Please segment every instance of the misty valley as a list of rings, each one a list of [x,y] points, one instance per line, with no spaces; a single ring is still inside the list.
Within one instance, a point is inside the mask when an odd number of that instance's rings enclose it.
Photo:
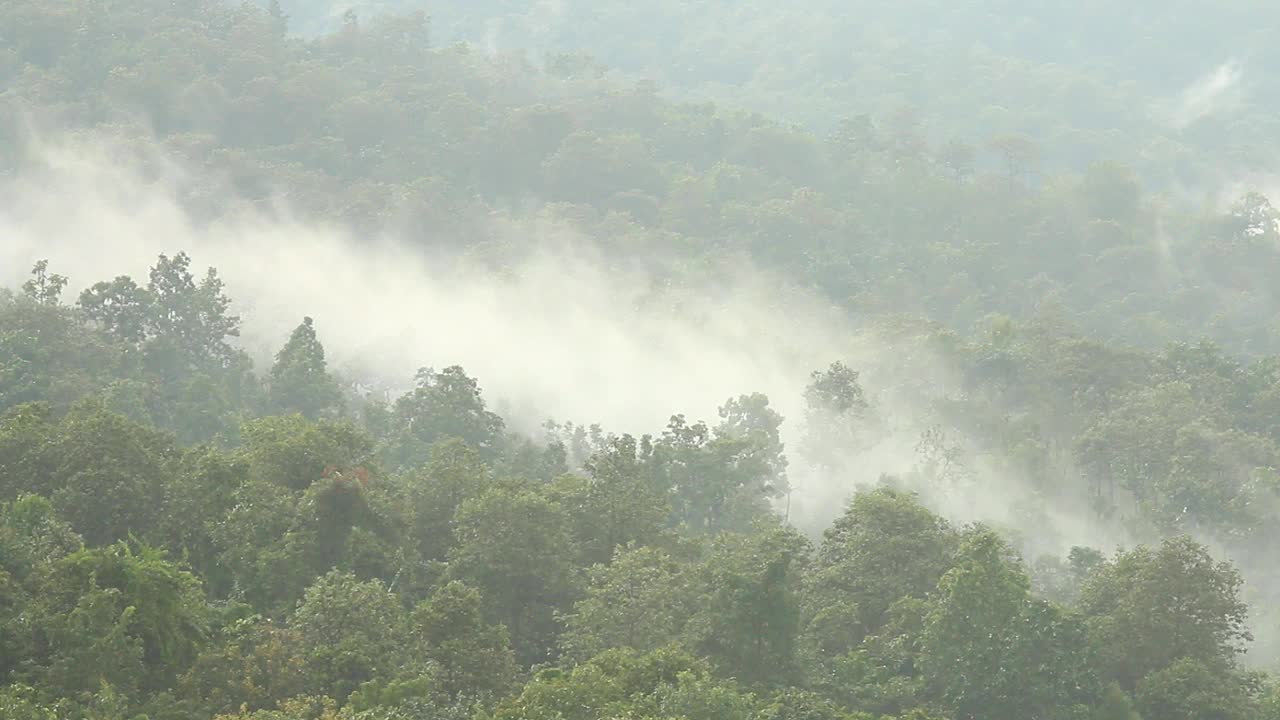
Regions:
[[[0,0],[0,720],[1280,720],[1280,207],[1280,88],[1273,77],[1275,9],[1245,0],[1021,5],[995,0],[873,2],[392,0]]]

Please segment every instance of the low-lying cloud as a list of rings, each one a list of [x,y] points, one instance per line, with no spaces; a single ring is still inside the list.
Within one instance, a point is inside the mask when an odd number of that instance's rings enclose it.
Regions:
[[[1229,60],[1216,67],[1213,71],[1188,86],[1182,93],[1174,109],[1170,119],[1174,127],[1181,129],[1189,126],[1206,117],[1234,108],[1241,101],[1241,87],[1244,71],[1242,64],[1235,60]]]
[[[389,235],[358,238],[342,228],[299,219],[283,208],[271,213],[243,212],[211,223],[198,222],[185,210],[175,190],[189,179],[181,165],[151,151],[145,174],[114,145],[102,141],[48,144],[0,192],[0,284],[15,288],[35,260],[49,258],[52,270],[71,277],[70,295],[97,281],[127,273],[141,280],[159,253],[188,252],[197,268],[217,267],[243,321],[243,345],[262,367],[304,316],[313,316],[333,366],[346,377],[398,390],[407,386],[418,367],[460,364],[479,380],[491,405],[517,430],[536,437],[544,419],[596,423],[613,432],[658,432],[675,412],[714,423],[717,409],[728,397],[763,391],[787,420],[783,430],[792,464],[791,520],[816,531],[834,517],[855,487],[874,484],[882,474],[907,474],[919,464],[919,434],[936,421],[928,400],[958,386],[946,364],[917,345],[897,346],[821,299],[743,261],[708,281],[668,288],[638,265],[601,252],[569,224],[546,215],[495,220],[495,235],[513,239],[501,274],[481,263]],[[803,415],[802,393],[811,372],[840,359],[859,371],[880,422],[878,434],[837,470],[806,468],[796,452]],[[1029,490],[994,463],[972,455],[973,483],[926,494],[926,501],[955,520],[991,520],[1017,528]],[[1100,528],[1065,508],[1049,519],[1057,533],[1047,534],[1040,518],[1027,528],[1063,551],[1072,544],[1098,542]]]

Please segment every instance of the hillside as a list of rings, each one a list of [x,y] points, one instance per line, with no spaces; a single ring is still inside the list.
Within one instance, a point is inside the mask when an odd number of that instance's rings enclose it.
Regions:
[[[1280,214],[1265,193],[1275,140],[1265,28],[1274,11],[1245,3],[1071,7],[981,0],[871,4],[436,2],[429,15],[395,0],[359,7],[207,0],[0,0],[0,718],[54,720],[1274,720],[1280,716],[1280,580],[1274,564],[1280,516]]]

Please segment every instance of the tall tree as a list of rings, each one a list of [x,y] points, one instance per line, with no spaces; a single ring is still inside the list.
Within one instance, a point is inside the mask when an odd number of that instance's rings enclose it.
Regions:
[[[432,596],[414,609],[411,619],[413,633],[422,646],[421,653],[439,666],[442,689],[450,698],[492,699],[502,697],[510,688],[516,679],[516,666],[508,632],[504,626],[486,623],[483,617],[483,600],[477,590],[457,581],[443,584]]]
[[[913,494],[883,488],[855,494],[844,514],[825,532],[816,558],[806,577],[807,636],[822,653],[837,655],[850,651],[867,635],[878,631],[887,619],[889,608],[904,597],[922,599],[936,588],[937,583],[950,566],[957,537],[946,521],[925,508]]]
[[[31,272],[31,278],[24,283],[22,287],[24,293],[41,305],[54,306],[59,304],[62,291],[68,282],[68,277],[48,272],[48,260],[42,259],[35,264]]]
[[[837,361],[827,369],[813,372],[804,393],[805,411],[802,450],[806,459],[812,464],[828,470],[842,468],[865,441],[866,424],[870,408],[859,380],[860,373]]]
[[[292,331],[289,339],[276,356],[268,377],[268,401],[273,412],[279,414],[299,413],[310,419],[332,418],[341,414],[343,403],[341,388],[328,372],[324,348],[317,337],[312,318],[306,317],[300,325]]]
[[[497,458],[503,442],[505,425],[501,417],[487,409],[477,381],[467,375],[461,366],[452,366],[438,372],[427,367],[418,371],[416,388],[398,399],[393,406],[393,435],[386,454],[390,464],[401,467],[414,467],[430,457],[430,447],[438,441],[451,437],[458,438],[473,446],[486,458]]]
[[[343,700],[362,683],[389,673],[406,660],[410,649],[407,640],[408,616],[399,599],[377,580],[362,582],[352,575],[334,570],[319,578],[307,589],[292,618],[292,624],[297,630],[300,656],[306,667],[308,683],[319,694]]]
[[[612,563],[595,565],[590,571],[590,583],[584,595],[565,618],[565,630],[560,643],[570,657],[583,661],[612,648],[630,648],[644,652],[652,651],[677,640],[684,625],[695,609],[696,598],[692,591],[690,572],[667,553],[657,548],[632,547],[619,549]]]
[[[1049,604],[1031,597],[1029,580],[1008,545],[993,532],[980,527],[969,532],[957,554],[956,565],[939,580],[937,594],[931,599],[921,638],[921,668],[927,692],[958,718],[1013,717],[1072,718],[1095,700],[1099,692],[1090,676],[1088,645],[1083,624]]]
[[[559,630],[557,612],[567,610],[577,593],[574,560],[576,552],[563,509],[530,489],[518,487],[498,486],[465,501],[458,508],[454,523],[456,544],[449,554],[447,579],[462,581],[480,590],[484,598],[489,621],[504,624],[509,628],[518,659],[526,666],[555,656],[555,638]]]
[[[147,293],[150,303],[147,315],[148,333],[157,340],[151,349],[152,358],[174,372],[196,368],[205,369],[226,367],[236,354],[228,343],[228,338],[239,337],[239,317],[228,314],[231,302],[224,292],[224,284],[213,267],[198,283],[190,269],[191,260],[184,252],[171,257],[162,254],[150,271]]]
[[[1214,560],[1205,548],[1186,536],[1167,539],[1154,548],[1145,546],[1121,554],[1096,569],[1084,586],[1079,606],[1088,619],[1090,636],[1097,649],[1101,672],[1131,692],[1147,674],[1165,669],[1182,658],[1193,660],[1222,676],[1233,668],[1243,643],[1252,639],[1246,623],[1247,607],[1238,595],[1243,581],[1231,563]]]
[[[809,541],[792,529],[763,523],[751,534],[722,534],[714,539],[711,552],[698,571],[698,587],[704,596],[699,611],[690,621],[688,632],[697,649],[711,658],[723,674],[751,684],[784,684],[794,679],[797,671],[797,642],[800,629],[800,580],[810,552]]]
[[[654,480],[645,462],[645,452],[630,435],[607,440],[602,449],[587,463],[588,477],[562,476],[553,483],[549,492],[569,515],[586,564],[609,563],[618,547],[633,543],[646,544],[656,542],[662,536],[672,512],[668,491]]]

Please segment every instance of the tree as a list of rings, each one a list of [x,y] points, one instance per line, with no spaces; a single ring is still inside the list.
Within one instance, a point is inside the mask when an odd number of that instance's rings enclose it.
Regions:
[[[716,436],[747,441],[768,468],[771,475],[768,484],[782,492],[788,492],[787,473],[788,464],[780,431],[784,418],[769,406],[769,398],[760,392],[728,399],[719,409],[720,423],[715,430]]]
[[[1134,708],[1133,702],[1123,690],[1116,683],[1110,683],[1103,694],[1095,715],[1096,720],[1141,720],[1141,717]]]
[[[306,692],[312,679],[306,675],[308,669],[299,654],[301,645],[297,630],[259,615],[247,614],[244,605],[232,605],[224,610],[196,660],[175,686],[174,695],[188,712],[214,715],[270,707]]]
[[[172,258],[162,254],[150,271],[146,297],[150,304],[146,314],[147,334],[155,340],[148,348],[151,366],[159,372],[181,372],[193,369],[218,369],[230,365],[236,353],[227,342],[227,338],[239,336],[239,317],[228,314],[231,302],[223,292],[224,286],[215,269],[209,267],[204,278],[198,284],[190,271],[190,258],[184,253],[179,253]]]
[[[992,139],[989,143],[991,150],[997,154],[1004,164],[1007,177],[1011,186],[1035,168],[1040,158],[1040,149],[1032,139],[1021,135],[1002,135]]]
[[[1218,672],[1191,658],[1183,658],[1145,677],[1138,685],[1136,696],[1142,717],[1166,720],[1199,720],[1205,718],[1225,720],[1243,720],[1254,716],[1249,692],[1242,679],[1230,676],[1224,677]]]
[[[374,441],[369,436],[349,422],[311,422],[299,415],[255,419],[246,423],[241,432],[245,442],[245,453],[252,478],[278,484],[293,490],[304,490],[325,476],[327,468],[348,471],[370,465],[373,458]]]
[[[633,543],[649,544],[659,540],[672,513],[669,492],[654,480],[645,462],[645,449],[638,447],[634,437],[625,436],[610,439],[585,465],[590,477],[562,476],[549,487],[550,496],[568,513],[586,565],[609,562],[613,558],[616,548]]]
[[[427,560],[444,560],[457,542],[455,516],[460,506],[468,499],[479,497],[494,484],[489,471],[476,449],[456,437],[440,441],[431,447],[429,461],[412,474],[398,478],[410,515],[410,538],[414,541],[419,556]]]
[[[151,428],[133,423],[103,408],[100,403],[90,400],[77,405],[62,419],[49,444],[31,449],[46,456],[40,463],[49,470],[42,491],[48,493],[61,514],[90,545],[107,545],[134,535],[153,539],[162,521],[153,504],[160,497],[165,481],[166,467],[177,455],[172,439]]]
[[[47,499],[36,495],[22,495],[12,502],[0,504],[0,646],[6,650],[0,660],[0,681],[7,681],[19,668],[36,654],[36,644],[30,629],[30,610],[37,606],[38,579],[52,564],[82,548],[82,539],[56,514],[52,505]]]
[[[148,314],[152,301],[151,295],[147,289],[140,286],[129,276],[120,276],[109,282],[99,282],[81,292],[77,304],[86,317],[112,337],[128,346],[139,347],[148,336]]]
[[[1154,548],[1145,546],[1117,555],[1113,560],[1097,568],[1085,584],[1079,605],[1087,619],[1091,641],[1097,649],[1101,674],[1132,691],[1144,677],[1186,657],[1222,675],[1233,669],[1243,641],[1252,640],[1246,624],[1247,607],[1238,596],[1242,580],[1230,563],[1215,561],[1204,547],[1185,536],[1167,539]]]
[[[214,720],[342,720],[350,715],[345,713],[340,715],[338,709],[338,703],[332,698],[320,696],[310,696],[304,695],[280,701],[276,710],[260,709],[252,712],[242,707],[238,713],[218,715]]]
[[[489,624],[483,618],[483,601],[478,591],[458,581],[451,581],[442,586],[429,599],[415,607],[411,618],[412,630],[424,656],[439,666],[439,680],[442,691],[453,701],[460,698],[489,699],[502,697],[515,682],[517,666],[505,626]]]
[[[976,158],[976,150],[972,145],[957,139],[952,139],[940,148],[938,155],[938,161],[952,173],[956,181],[960,181],[973,172]]]
[[[830,700],[812,692],[790,688],[778,692],[762,702],[762,706],[754,717],[764,720],[868,720],[869,716],[846,711]]]
[[[190,258],[183,252],[171,258],[160,254],[144,289],[127,276],[117,277],[112,283],[99,282],[82,293],[78,303],[83,314],[109,337],[120,343],[127,369],[148,379],[146,404],[151,416],[186,442],[206,441],[235,430],[237,405],[242,407],[251,384],[248,357],[228,342],[239,335],[239,318],[229,313],[231,302],[215,269],[210,268],[198,283],[190,270]]]
[[[920,665],[927,692],[958,718],[1003,717],[1072,717],[1079,707],[1093,702],[1098,693],[1089,674],[1090,661],[1084,625],[1055,607],[1030,597],[1030,582],[1006,543],[991,531],[980,527],[970,531],[958,550],[955,566],[942,577],[925,619],[921,641]]]
[[[268,14],[272,20],[275,31],[282,36],[288,31],[288,23],[289,17],[283,10],[279,0],[270,0],[268,7]]]
[[[810,641],[824,654],[837,655],[852,650],[868,634],[878,631],[885,623],[889,608],[902,598],[923,598],[934,589],[951,564],[955,534],[946,522],[921,505],[915,495],[886,488],[856,493],[844,514],[825,532],[816,559],[806,576],[805,591]]]
[[[1230,240],[1236,243],[1248,245],[1268,241],[1274,241],[1280,234],[1280,211],[1275,208],[1267,197],[1257,192],[1250,192],[1241,197],[1231,208],[1223,221],[1224,228]]]
[[[11,502],[0,504],[0,567],[13,579],[24,581],[46,566],[82,548],[83,540],[56,512],[50,501],[38,495],[24,494]]]
[[[268,376],[268,400],[272,411],[277,414],[298,413],[312,420],[335,417],[341,414],[343,402],[341,389],[327,370],[324,349],[316,335],[312,319],[306,316],[301,324],[293,330],[288,341],[278,353]]]
[[[690,720],[747,720],[753,703],[732,684],[713,679],[706,663],[674,648],[665,648],[642,655],[632,650],[610,650],[570,669],[547,669],[540,672],[526,685],[520,695],[500,705],[493,715],[495,720],[596,720],[603,718],[684,718]]]
[[[429,458],[431,444],[450,437],[458,438],[475,447],[485,459],[497,457],[504,437],[504,421],[486,408],[477,381],[467,376],[461,366],[452,366],[438,372],[426,367],[417,373],[417,388],[396,400],[393,410],[393,436],[386,454],[392,466],[414,467]]]
[[[51,481],[52,458],[36,450],[48,446],[52,441],[57,426],[50,406],[42,403],[31,403],[13,407],[0,415],[0,500],[7,501],[14,499],[25,493],[35,492],[47,496],[56,488],[56,483]]]
[[[767,514],[769,500],[779,497],[785,492],[785,486],[776,485],[774,458],[767,452],[761,452],[755,438],[731,434],[714,434],[704,422],[689,424],[681,414],[672,417],[662,436],[654,441],[649,465],[659,486],[670,491],[674,523],[696,531],[747,530],[757,518]]]
[[[876,634],[868,636],[854,651],[839,655],[805,654],[807,679],[814,689],[838,701],[844,706],[887,715],[896,715],[924,705],[926,701],[925,684],[921,672],[921,642],[925,620],[931,606],[925,600],[907,597],[896,602],[887,610],[885,624]],[[834,631],[836,644],[844,637],[838,626]],[[818,645],[810,638],[809,647]]]
[[[859,373],[840,362],[835,362],[826,371],[814,371],[804,392],[805,408],[805,421],[802,447],[805,457],[814,465],[828,470],[841,467],[865,440],[864,433],[869,407],[859,380]]]
[[[176,556],[183,556],[201,576],[211,596],[224,597],[231,592],[232,579],[221,557],[215,538],[217,528],[236,504],[238,492],[249,482],[249,465],[242,456],[203,446],[184,450],[167,468],[167,481],[163,483],[160,508],[153,510],[161,517],[156,541]]]
[[[197,649],[205,635],[208,617],[198,578],[165,559],[159,551],[143,546],[135,548],[123,543],[106,547],[82,549],[55,562],[48,576],[41,581],[41,601],[33,609],[32,627],[39,637],[38,647],[45,649],[31,663],[41,681],[68,694],[97,690],[104,681],[128,696],[137,689],[155,691],[169,686],[195,659]]]
[[[22,287],[24,294],[39,304],[47,306],[56,306],[60,304],[60,296],[68,281],[67,277],[57,274],[49,274],[48,269],[48,260],[40,260],[34,266],[31,272],[32,277],[24,283]]]
[[[16,297],[0,289],[0,411],[28,402],[46,402],[60,410],[101,389],[120,369],[120,350],[91,328],[85,326],[73,310],[56,303],[48,304],[26,296]]]
[[[1077,437],[1076,445],[1083,464],[1095,482],[1094,493],[1114,500],[1117,488],[1127,490],[1140,517],[1160,533],[1170,534],[1202,529],[1230,535],[1257,523],[1254,510],[1269,492],[1253,481],[1258,471],[1280,462],[1280,455],[1271,445],[1223,428],[1218,418],[1223,411],[1211,408],[1210,403],[1221,403],[1228,391],[1214,392],[1208,389],[1224,385],[1198,372],[1195,380],[1173,379],[1129,393],[1109,411],[1093,416],[1091,425]]]
[[[449,555],[446,579],[462,581],[478,589],[485,599],[487,620],[508,626],[518,660],[525,666],[554,657],[554,639],[559,629],[555,612],[567,609],[576,594],[576,580],[572,559],[576,553],[563,510],[530,489],[498,486],[459,505],[454,521],[456,544]]]
[[[1032,578],[1035,594],[1063,606],[1069,607],[1077,604],[1084,582],[1094,569],[1105,562],[1105,556],[1096,549],[1077,546],[1071,548],[1065,562],[1053,555],[1041,557],[1035,565]]]
[[[33,720],[59,720],[65,716],[65,705],[60,703],[61,707],[55,706],[42,702],[39,694],[35,688],[26,685],[8,684],[0,688],[0,716]]]
[[[721,673],[749,684],[773,685],[786,683],[795,678],[797,641],[800,629],[800,578],[807,562],[810,548],[806,538],[790,528],[762,524],[750,534],[723,534],[714,538],[710,554],[697,571],[696,586],[701,596],[698,612],[690,621],[687,632],[698,651],[711,658]]]
[[[1113,163],[1095,163],[1089,167],[1079,189],[1081,198],[1089,217],[1100,220],[1114,221],[1127,231],[1132,231],[1135,227],[1141,207],[1141,188],[1134,174],[1129,168]]]
[[[232,583],[255,608],[276,617],[291,607],[314,578],[337,566],[356,572],[358,562],[376,558],[360,557],[356,546],[365,533],[387,532],[383,519],[369,503],[369,487],[376,482],[371,470],[372,440],[349,424],[311,423],[298,415],[265,418],[248,423],[244,431],[248,446],[242,451],[249,478],[235,488],[227,515],[211,529],[211,537]]]
[[[572,612],[564,617],[565,629],[560,642],[569,657],[582,661],[612,648],[629,648],[643,652],[652,651],[678,640],[685,623],[695,610],[697,600],[691,591],[689,571],[665,552],[657,548],[630,547],[618,549],[612,563],[595,565],[590,571],[590,582],[583,597],[575,603]]]
[[[408,617],[398,598],[377,580],[362,582],[351,574],[333,570],[319,578],[307,589],[293,616],[291,625],[297,630],[300,656],[305,665],[309,685],[318,693],[341,700],[366,681],[395,672],[408,656],[409,647],[407,641]]]

